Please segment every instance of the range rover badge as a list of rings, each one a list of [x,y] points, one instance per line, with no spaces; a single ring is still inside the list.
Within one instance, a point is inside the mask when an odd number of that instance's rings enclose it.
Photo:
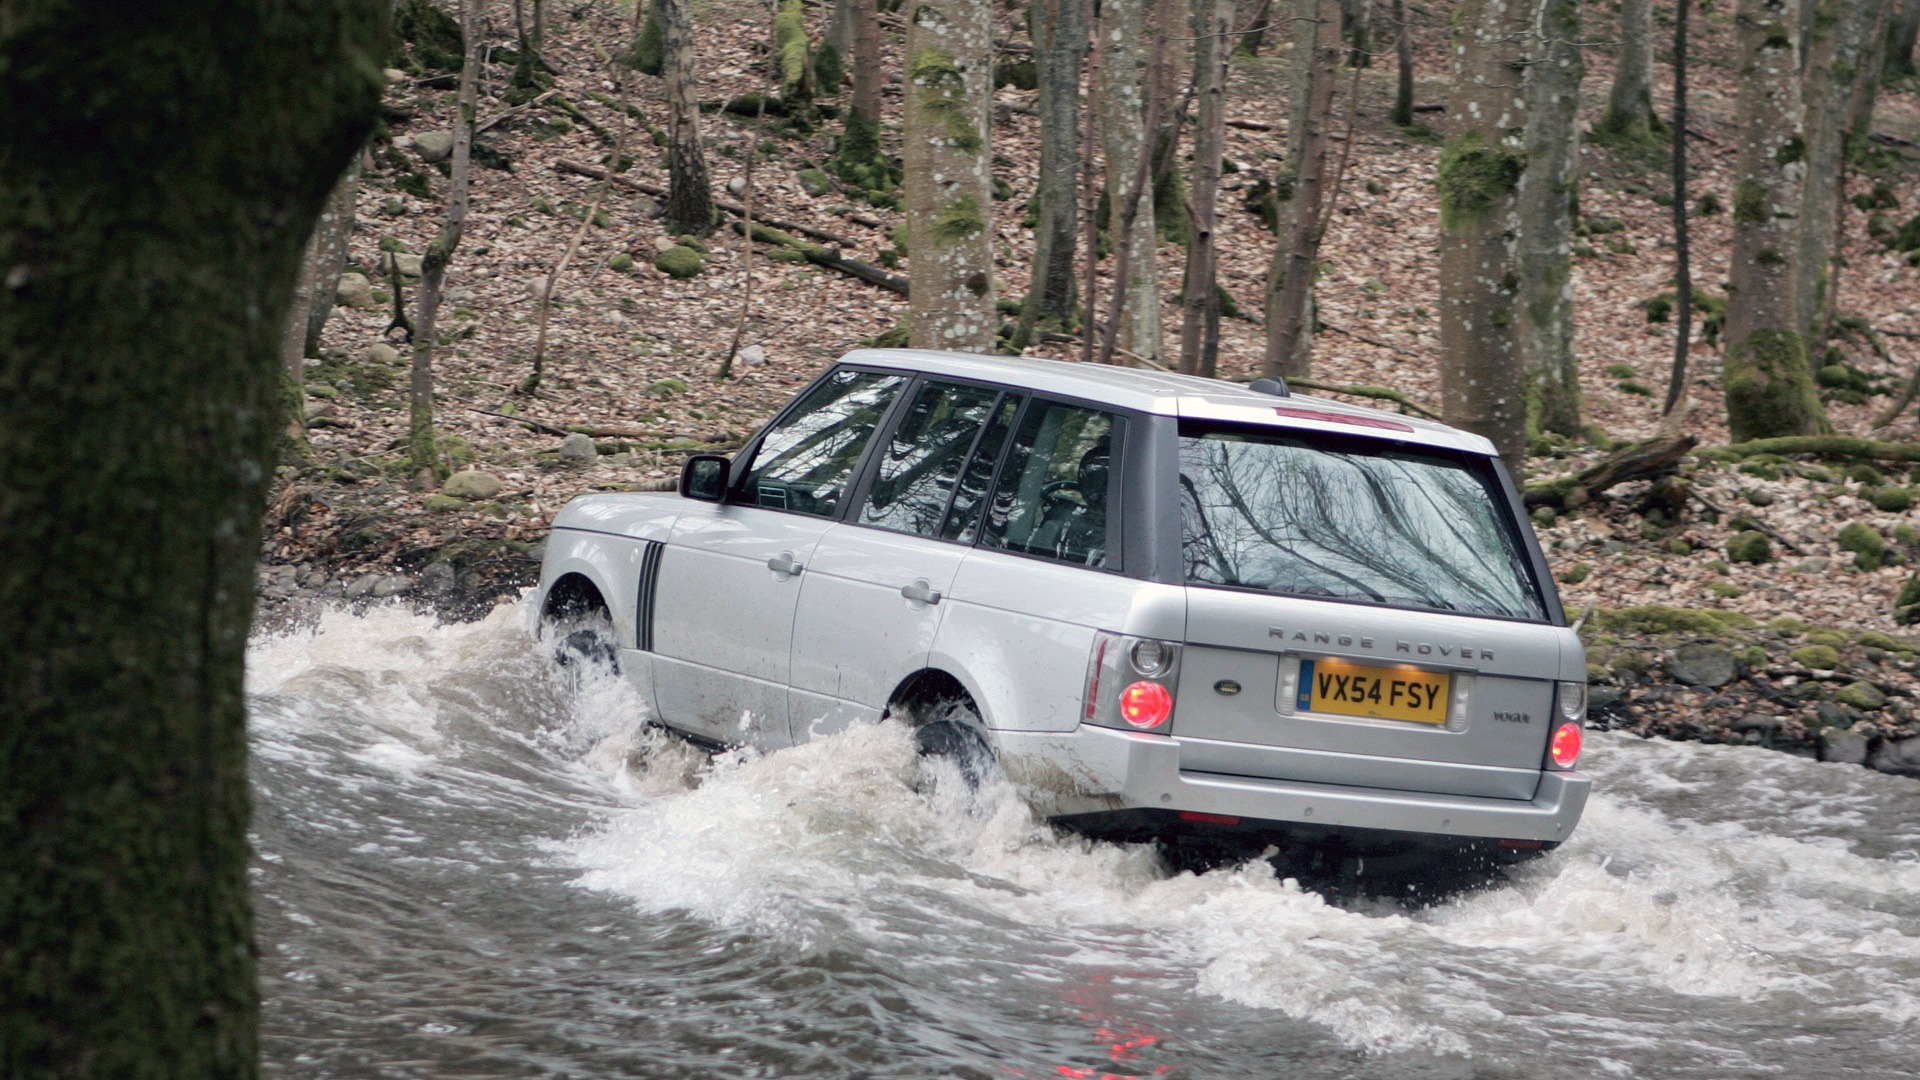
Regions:
[[[1213,684],[1213,689],[1218,693],[1224,696],[1238,695],[1242,688],[1238,682],[1230,679],[1222,679]]]

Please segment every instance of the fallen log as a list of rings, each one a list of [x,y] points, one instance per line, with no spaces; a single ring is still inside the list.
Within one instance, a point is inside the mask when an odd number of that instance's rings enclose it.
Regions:
[[[1656,437],[1616,450],[1577,474],[1535,481],[1526,485],[1523,498],[1527,507],[1578,508],[1618,484],[1633,480],[1656,479],[1671,474],[1679,463],[1696,445],[1697,439],[1690,435]]]
[[[757,241],[793,249],[803,254],[810,263],[837,271],[905,296],[909,294],[909,279],[861,261],[845,257],[834,247],[810,243],[778,228],[756,222],[752,226],[752,238]],[[731,224],[736,232],[745,232],[746,224],[740,220]]]
[[[1705,456],[1747,457],[1761,454],[1786,455],[1807,455],[1889,461],[1920,462],[1920,444],[1889,442],[1849,436],[1787,436],[1752,440],[1702,451]]]
[[[754,216],[756,221],[831,244],[847,247],[858,247],[854,240],[803,225],[769,218],[757,212]],[[555,169],[598,180],[607,179],[606,169],[563,159],[555,162]],[[666,188],[614,174],[613,179],[614,184],[658,198],[666,198],[669,194]],[[746,217],[746,208],[740,204],[717,198],[715,204],[717,208],[739,217]]]

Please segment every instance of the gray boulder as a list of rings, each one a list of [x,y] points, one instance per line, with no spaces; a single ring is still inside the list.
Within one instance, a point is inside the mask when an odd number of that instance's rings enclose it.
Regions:
[[[1731,650],[1717,645],[1696,643],[1682,646],[1666,657],[1666,669],[1673,679],[1687,685],[1717,688],[1732,682],[1738,675],[1738,662]]]
[[[452,474],[443,485],[442,492],[447,495],[470,500],[482,500],[495,498],[501,491],[504,485],[500,477],[478,470],[466,470]]]
[[[432,131],[414,135],[414,149],[424,161],[431,163],[447,160],[451,155],[454,143],[454,134],[450,131]]]
[[[347,272],[342,274],[336,286],[335,304],[353,308],[364,308],[373,306],[375,302],[372,284],[366,276],[357,272]]]
[[[1858,765],[1867,763],[1868,741],[1865,736],[1839,729],[1828,729],[1820,734],[1820,761]]]
[[[411,282],[420,280],[423,272],[423,256],[401,252],[389,252],[382,255],[382,270],[389,274],[397,271],[403,281]]]
[[[362,355],[363,360],[368,363],[384,366],[396,366],[402,361],[402,355],[398,349],[391,345],[383,342],[376,342],[365,349]]]
[[[1870,767],[1882,772],[1911,777],[1920,777],[1920,736],[1896,741],[1890,740],[1882,743],[1873,753],[1868,763]]]
[[[580,467],[592,464],[597,460],[598,452],[589,436],[579,433],[567,435],[559,447],[559,458],[562,463],[569,466]]]

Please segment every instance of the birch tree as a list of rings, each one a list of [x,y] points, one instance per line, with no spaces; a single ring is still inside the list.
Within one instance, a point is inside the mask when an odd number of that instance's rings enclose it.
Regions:
[[[1125,246],[1126,277],[1113,285],[1126,296],[1121,325],[1109,329],[1121,350],[1156,361],[1162,356],[1162,325],[1158,294],[1157,231],[1153,204],[1132,181],[1149,151],[1146,123],[1147,90],[1150,81],[1144,54],[1147,0],[1105,0],[1100,9],[1100,61],[1096,74],[1096,102],[1106,163],[1109,204],[1108,226],[1116,252]]]
[[[1327,164],[1332,106],[1342,53],[1341,8],[1337,0],[1297,0],[1296,17],[1305,29],[1304,46],[1296,46],[1296,70],[1306,87],[1291,209],[1290,230],[1281,236],[1274,274],[1280,288],[1270,312],[1264,370],[1268,375],[1305,376],[1310,373],[1310,345],[1302,342],[1312,334],[1309,300],[1317,268],[1323,208],[1326,198]]]
[[[1197,35],[1194,64],[1198,112],[1195,130],[1191,214],[1183,302],[1180,371],[1212,377],[1216,372],[1219,335],[1220,305],[1215,237],[1225,129],[1225,95],[1231,45],[1233,0],[1196,0],[1194,27]]]
[[[669,116],[668,168],[669,184],[665,213],[669,233],[706,236],[714,225],[715,209],[699,126],[699,109],[692,25],[685,0],[654,0],[662,22],[662,65]]]
[[[1535,24],[1528,5],[1515,0],[1463,0],[1455,11],[1452,35],[1454,70],[1448,109],[1448,132],[1439,161],[1441,390],[1446,421],[1489,438],[1517,477],[1524,460],[1527,394],[1513,325],[1516,290],[1515,245],[1519,229],[1518,188],[1527,166],[1525,147],[1526,104],[1520,83],[1525,60],[1524,45]]]
[[[387,13],[385,1],[182,0],[164,5],[98,5],[65,0],[8,0],[0,13],[0,368],[0,791],[0,1076],[244,1080],[259,1074],[258,1001],[249,881],[247,745],[243,673],[264,507],[280,431],[278,347],[301,254],[328,192],[377,119]]]
[[[1065,330],[1075,322],[1078,299],[1074,273],[1078,216],[1077,191],[1082,165],[1079,135],[1081,75],[1088,51],[1084,0],[1034,0],[1029,10],[1036,57],[1041,144],[1038,182],[1034,198],[1036,214],[1034,255],[1031,280],[1014,342],[1016,350],[1023,350],[1035,325],[1049,325]]]
[[[991,187],[988,142],[992,80],[992,26],[989,0],[913,0],[908,12],[905,106],[905,199],[912,270],[909,301],[911,313],[910,343],[913,347],[992,351],[996,330],[991,244]]]
[[[443,297],[447,268],[462,237],[467,209],[473,129],[475,121],[477,72],[481,47],[474,7],[484,0],[461,0],[460,16],[466,51],[459,82],[447,217],[422,260],[422,279],[419,287],[411,354],[410,386],[409,462],[416,489],[435,486],[448,472],[440,453],[434,417],[434,383],[432,363],[438,309]]]
[[[1660,124],[1652,106],[1652,24],[1653,0],[1622,0],[1620,7],[1619,42],[1616,52],[1616,70],[1606,109],[1596,127],[1596,133],[1604,139],[1634,139],[1659,131]]]
[[[1583,430],[1578,364],[1574,352],[1573,262],[1571,240],[1578,182],[1579,130],[1576,121],[1583,67],[1579,0],[1543,0],[1537,5],[1525,76],[1525,168],[1518,187],[1520,230],[1518,245],[1518,346],[1529,389],[1530,426],[1570,436]]]
[[[1811,377],[1806,338],[1795,293],[1798,223],[1802,212],[1806,149],[1798,71],[1799,0],[1741,0],[1737,11],[1739,62],[1738,145],[1723,390],[1733,440],[1820,433],[1831,430]]]
[[[1794,286],[1799,330],[1807,335],[1808,349],[1816,350],[1823,346],[1833,284],[1832,262],[1842,200],[1846,146],[1853,105],[1878,66],[1870,63],[1884,31],[1885,0],[1816,0],[1810,40],[1806,44],[1802,97],[1805,118],[1806,158]]]

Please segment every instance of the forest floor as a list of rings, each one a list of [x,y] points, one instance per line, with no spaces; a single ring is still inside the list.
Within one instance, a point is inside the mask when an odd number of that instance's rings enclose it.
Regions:
[[[719,228],[699,276],[676,280],[653,268],[664,236],[656,200],[561,167],[636,158],[628,178],[665,188],[665,161],[651,134],[666,123],[660,82],[611,65],[631,35],[630,13],[591,2],[552,19],[544,49],[571,117],[551,98],[491,126],[479,140],[504,167],[475,167],[466,235],[452,261],[435,358],[436,420],[452,461],[502,480],[498,494],[474,500],[412,490],[406,456],[408,373],[381,251],[423,252],[440,225],[449,182],[420,156],[420,136],[452,127],[452,79],[424,71],[392,79],[385,132],[362,184],[348,267],[373,279],[372,304],[336,308],[306,374],[313,457],[283,466],[263,541],[262,615],[283,620],[315,598],[418,600],[457,618],[518,592],[537,577],[538,546],[557,508],[579,493],[663,486],[690,450],[731,450],[832,359],[899,324],[906,298],[814,265],[778,261]],[[1677,506],[1649,501],[1646,483],[1624,485],[1575,512],[1536,519],[1570,616],[1585,612],[1597,721],[1682,737],[1761,743],[1920,773],[1920,638],[1895,622],[1895,600],[1920,560],[1920,535],[1898,492],[1914,490],[1920,469],[1804,459],[1720,460],[1697,454],[1679,467],[1693,494]],[[1313,377],[1330,383],[1387,386],[1437,410],[1437,133],[1391,125],[1392,61],[1357,73],[1358,107],[1338,121],[1345,169],[1324,247]],[[1541,440],[1527,466],[1533,478],[1575,472],[1614,445],[1655,435],[1674,350],[1671,323],[1649,321],[1648,302],[1671,288],[1674,244],[1665,151],[1588,145],[1573,289],[1590,440]],[[1827,409],[1841,434],[1920,442],[1920,410],[1874,426],[1920,361],[1920,270],[1873,235],[1920,212],[1920,92],[1910,85],[1882,93],[1874,167],[1848,176],[1848,191],[1873,208],[1845,207],[1837,310],[1878,330],[1884,355],[1856,336],[1841,340]],[[845,255],[879,265],[897,256],[890,231],[902,216],[817,183],[838,128],[706,111],[701,122],[717,196],[735,202],[751,155],[755,215],[835,234]],[[1221,282],[1243,315],[1223,320],[1220,375],[1249,377],[1263,353],[1262,293],[1275,242],[1245,195],[1284,155],[1288,48],[1234,60],[1220,226]],[[1730,205],[1735,142],[1731,12],[1715,9],[1692,44],[1691,202]],[[1033,238],[1021,221],[1037,175],[1038,132],[1032,92],[1006,87],[994,98],[994,175],[1011,190],[994,215],[998,296],[1023,296]],[[701,97],[716,103],[767,90],[764,5],[714,0],[695,6]],[[1727,444],[1717,348],[1697,336],[1682,429],[1708,448]],[[1703,212],[1693,218],[1694,281],[1715,297],[1725,281],[1731,214]],[[1444,25],[1437,13],[1416,26],[1418,103],[1446,100]],[[601,433],[593,464],[563,466],[556,435],[523,422]],[[1588,48],[1583,122],[1595,118],[1613,72],[1606,47]],[[1160,253],[1169,342],[1176,342],[1182,249],[1169,242]],[[540,387],[523,392],[541,333],[540,291],[571,243],[578,246],[552,288]],[[509,64],[485,69],[479,116],[508,113]],[[1727,544],[1748,527],[1771,534],[1768,562],[1733,561]],[[1728,651],[1734,662],[1700,676],[1681,648]],[[1851,550],[1839,534],[1859,522],[1881,542],[1878,557]],[[747,350],[725,382],[715,376],[737,331]],[[1002,38],[1026,41],[1016,12],[998,8]],[[896,54],[885,99],[897,121],[900,93]],[[1051,343],[1028,353],[1074,358],[1073,343]]]

